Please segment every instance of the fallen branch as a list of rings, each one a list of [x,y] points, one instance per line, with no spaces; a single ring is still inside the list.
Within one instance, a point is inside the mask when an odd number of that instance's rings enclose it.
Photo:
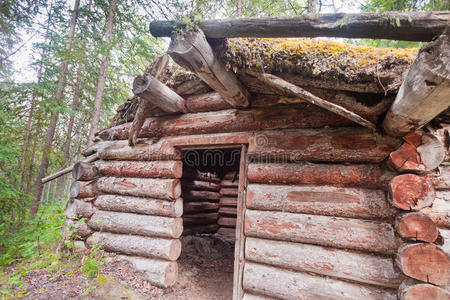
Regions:
[[[42,184],[44,184],[53,180],[70,172],[71,172],[76,163],[69,167],[59,171],[46,177],[42,178]],[[84,162],[89,163],[94,161],[98,159],[98,157],[99,156],[95,155],[79,161],[80,162]]]

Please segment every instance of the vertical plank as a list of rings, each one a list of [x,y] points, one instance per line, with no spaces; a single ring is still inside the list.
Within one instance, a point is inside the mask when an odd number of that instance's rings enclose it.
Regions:
[[[245,203],[247,184],[247,174],[248,162],[247,155],[248,149],[246,145],[242,145],[239,170],[239,181],[238,194],[237,213],[236,234],[234,264],[233,291],[233,300],[240,300],[243,296],[243,281],[245,246],[244,225],[244,221],[246,208]]]

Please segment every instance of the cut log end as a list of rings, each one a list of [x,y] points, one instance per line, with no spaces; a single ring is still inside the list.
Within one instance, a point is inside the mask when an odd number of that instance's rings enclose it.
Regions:
[[[398,296],[399,300],[420,300],[424,299],[431,300],[437,300],[450,299],[450,292],[448,291],[433,285],[416,282],[408,279],[401,285],[398,292]]]
[[[415,211],[432,205],[435,195],[434,189],[431,183],[425,178],[411,174],[403,174],[392,179],[389,185],[389,196],[388,198],[391,204],[400,209],[405,210],[411,210]]]
[[[135,95],[138,95],[146,91],[150,84],[151,79],[150,78],[149,76],[141,75],[139,75],[134,79],[132,88]]]
[[[436,225],[430,217],[422,213],[417,212],[415,213],[411,213],[405,214],[398,216],[395,222],[395,226],[396,230],[402,238],[411,239],[411,240],[428,242],[432,243],[438,238],[439,232]]]

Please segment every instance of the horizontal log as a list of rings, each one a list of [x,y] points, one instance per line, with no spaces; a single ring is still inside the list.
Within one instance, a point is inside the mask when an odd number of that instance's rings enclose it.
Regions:
[[[101,195],[96,199],[95,204],[98,208],[102,210],[122,212],[143,214],[150,215],[173,217],[180,217],[183,213],[183,202],[181,198],[179,198],[173,201],[169,201],[157,199],[136,197],[129,196],[113,195],[108,194],[106,195]]]
[[[199,225],[189,226],[185,226],[183,230],[183,236],[188,235],[193,235],[197,233],[213,233],[217,231],[219,227],[219,225],[215,224],[212,224],[208,225]]]
[[[54,173],[43,178],[42,177],[41,183],[44,184],[62,176],[72,171],[74,166],[75,165],[73,165]],[[93,155],[82,160],[82,162],[85,162],[90,163],[98,159],[98,157],[97,155]],[[87,155],[88,156],[92,154]]]
[[[91,198],[97,196],[97,190],[96,183],[95,179],[90,181],[77,181],[73,182],[70,188],[70,197],[73,198]]]
[[[196,214],[184,214],[183,217],[183,225],[201,225],[212,224],[216,224],[219,216],[218,213],[198,213]]]
[[[220,206],[225,206],[236,207],[237,205],[237,198],[233,197],[234,198],[228,197],[221,197],[219,202]]]
[[[438,238],[439,232],[436,225],[430,217],[425,214],[418,212],[413,213],[408,213],[400,215],[396,218],[395,223],[395,228],[397,233],[403,238],[415,241],[422,241],[432,243]]]
[[[416,211],[432,205],[435,198],[435,192],[431,182],[424,177],[420,177],[413,174],[403,174],[393,178],[389,184],[388,197],[389,202],[395,207],[404,210],[412,210]]]
[[[276,241],[252,238],[246,238],[245,255],[246,259],[257,263],[266,264],[282,268],[305,272],[311,272],[323,275],[370,284],[393,288],[398,288],[404,278],[402,274],[395,270],[393,260],[389,257],[374,256],[374,255],[306,244]]]
[[[438,190],[443,190],[450,189],[450,167],[448,166],[440,166],[437,172],[438,173],[432,174],[426,176],[429,177],[433,183],[435,189]]]
[[[220,207],[219,211],[218,211],[220,215],[227,216],[232,216],[236,217],[237,215],[237,208],[235,207]],[[221,199],[222,201],[222,198]]]
[[[103,176],[126,177],[153,178],[181,178],[182,174],[182,161],[97,161],[96,165]]]
[[[174,261],[168,261],[157,259],[145,258],[141,257],[120,255],[117,259],[124,261],[129,264],[132,269],[139,274],[141,274],[144,279],[148,281],[152,284],[161,288],[167,288],[175,284],[178,274],[178,264]]]
[[[433,244],[420,243],[418,244],[405,244],[399,248],[396,259],[396,262],[401,271],[408,276],[418,280],[436,285],[443,286],[447,285],[450,281],[450,260],[448,255],[439,247]]]
[[[181,234],[183,229],[182,224],[182,218],[173,218],[157,216],[151,216],[127,213],[102,211],[98,210],[94,214],[88,221],[88,225],[92,228],[98,231],[106,231],[114,233],[130,234],[143,235],[143,236],[169,238],[178,238]]]
[[[179,160],[183,157],[180,151],[163,141],[154,141],[150,139],[145,139],[141,140],[138,140],[137,144],[132,147],[128,145],[128,141],[103,141],[98,143],[97,148],[99,158],[105,160],[171,160]]]
[[[237,218],[235,217],[220,217],[217,222],[220,225],[226,227],[230,227],[235,228],[236,226]]]
[[[236,234],[236,230],[235,228],[221,227],[217,230],[217,233],[223,237],[226,241],[234,243],[235,242]]]
[[[190,190],[186,191],[183,191],[182,196],[185,201],[206,201],[204,200],[214,201],[218,202],[221,196],[218,192],[206,191],[197,191]]]
[[[155,198],[169,200],[178,199],[181,195],[181,185],[179,179],[159,179],[137,178],[126,178],[102,177],[97,180],[97,187],[101,192],[109,194],[115,194],[135,196]]]
[[[68,202],[65,213],[66,218],[72,219],[83,218],[88,218],[92,216],[96,209],[92,204],[91,202],[87,202],[76,199],[70,199]]]
[[[152,238],[133,235],[129,235],[115,234],[103,232],[96,232],[87,239],[87,243],[92,246],[97,245],[107,251],[123,253],[123,254],[161,259],[174,261],[178,258],[181,252],[181,242],[177,239],[172,239]]]
[[[220,194],[221,195],[223,196],[234,197],[232,196],[237,197],[238,195],[238,189],[236,188],[221,188],[219,192]]]
[[[357,300],[364,299],[393,300],[397,299],[394,290],[348,282],[321,276],[298,272],[291,271],[284,269],[258,264],[247,262],[244,268],[243,285],[244,291],[280,299],[350,299]]]
[[[443,227],[450,228],[450,191],[437,191],[436,196],[431,207],[423,208],[420,212],[427,214],[437,225]]]
[[[75,180],[80,181],[89,181],[97,178],[98,173],[98,169],[95,165],[94,163],[80,162],[78,162],[73,166],[72,171],[72,175]]]
[[[239,180],[237,179],[233,181],[231,180],[223,180],[221,181],[221,185],[222,187],[231,188],[237,188],[239,183]]]
[[[228,109],[232,108],[232,105],[227,102],[221,97],[219,93],[215,92],[208,93],[197,95],[193,95],[186,98],[186,105],[188,112],[201,112],[214,111]]]
[[[398,294],[399,300],[420,300],[422,299],[433,300],[450,299],[450,292],[437,286],[416,281],[412,279],[406,279],[401,285],[399,289]]]
[[[276,211],[311,214],[370,219],[391,219],[397,215],[398,211],[390,206],[383,191],[360,188],[345,188],[329,186],[304,186],[253,184],[249,184],[247,188],[247,193],[246,206],[251,209],[271,211]]]
[[[208,38],[255,37],[332,37],[355,38],[384,39],[419,41],[430,41],[437,35],[441,34],[448,25],[449,12],[400,12],[368,13],[308,14],[299,16],[244,18],[202,21],[198,25]],[[155,37],[170,37],[172,32],[178,27],[184,26],[181,22],[173,21],[152,21],[150,25],[150,32]]]
[[[183,170],[183,179],[187,179],[200,180],[210,182],[214,182],[216,183],[221,181],[217,174],[208,172],[200,172],[199,170],[195,169],[187,169],[187,168]]]
[[[197,190],[202,191],[200,190],[211,191],[219,191],[221,186],[219,183],[210,182],[210,181],[190,180],[182,180],[182,186],[183,190]]]
[[[184,202],[183,207],[184,213],[192,213],[209,212],[213,212],[218,210],[219,209],[219,205],[218,203],[210,202]]]
[[[351,165],[337,164],[318,164],[299,162],[297,163],[250,163],[248,167],[248,178],[249,182],[258,183],[283,184],[298,184],[321,185],[352,186],[386,189],[389,182],[397,173],[382,169],[378,164],[355,164]]]
[[[394,229],[391,224],[373,221],[323,216],[316,216],[305,214],[297,214],[281,212],[271,212],[251,210],[246,210],[245,229],[246,236],[278,240],[298,242],[314,244],[339,248],[361,250],[386,254],[391,254],[395,253],[400,243],[399,239],[395,237]]]

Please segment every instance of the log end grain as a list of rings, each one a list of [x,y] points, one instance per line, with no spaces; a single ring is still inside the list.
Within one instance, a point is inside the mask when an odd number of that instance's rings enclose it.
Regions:
[[[400,286],[398,292],[398,296],[399,300],[420,300],[424,299],[431,300],[437,300],[450,299],[450,292],[441,288],[437,286],[422,283],[415,281],[411,279],[406,279]]]
[[[388,198],[391,204],[400,209],[405,210],[419,210],[426,207],[431,206],[435,197],[435,192],[431,183],[425,178],[412,174],[403,174],[392,179],[389,185],[389,196]]]
[[[398,216],[395,221],[395,227],[398,234],[403,238],[419,241],[430,242],[430,243],[434,242],[438,238],[439,232],[436,225],[430,217],[422,213],[417,212],[413,213],[409,213]]]

